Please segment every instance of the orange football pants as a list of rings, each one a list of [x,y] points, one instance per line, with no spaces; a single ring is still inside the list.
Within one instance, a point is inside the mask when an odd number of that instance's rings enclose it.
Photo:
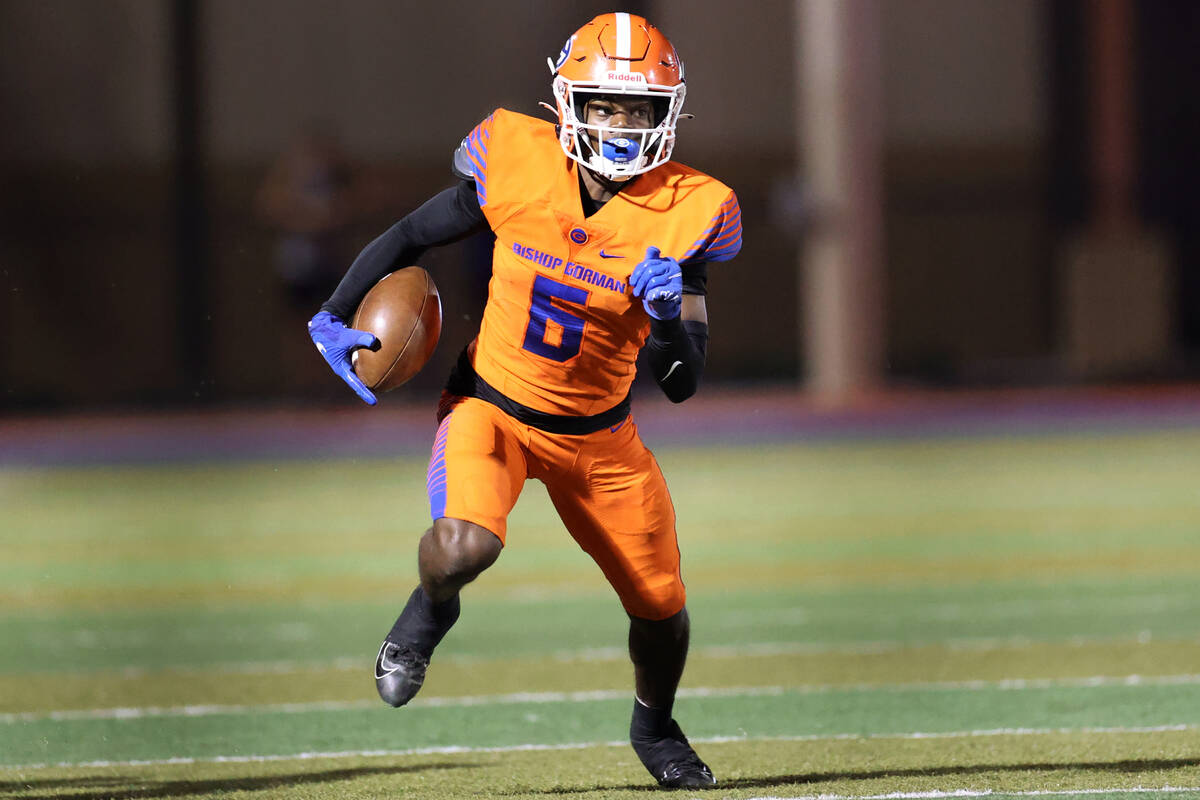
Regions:
[[[580,547],[598,564],[629,614],[646,619],[663,619],[681,611],[685,602],[673,507],[665,481],[654,457],[641,440],[631,416],[617,426],[586,435],[557,435],[523,424],[490,403],[476,398],[465,398],[442,421],[436,435],[426,483],[433,518],[459,518],[486,528],[505,543],[508,517],[527,479],[536,478],[543,483],[563,523]]]

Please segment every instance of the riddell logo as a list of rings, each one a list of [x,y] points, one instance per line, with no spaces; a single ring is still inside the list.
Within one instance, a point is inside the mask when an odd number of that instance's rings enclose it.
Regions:
[[[607,79],[611,81],[622,81],[636,83],[646,83],[645,77],[640,73],[633,72],[629,73],[614,72],[610,71],[607,75]]]

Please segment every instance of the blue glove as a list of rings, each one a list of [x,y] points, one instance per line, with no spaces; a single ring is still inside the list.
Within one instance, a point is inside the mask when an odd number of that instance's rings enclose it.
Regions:
[[[644,260],[637,264],[630,277],[630,285],[634,297],[642,297],[645,310],[652,317],[659,320],[669,320],[678,317],[680,313],[682,293],[682,278],[681,267],[675,258],[661,257],[659,247],[648,247]]]
[[[338,318],[325,311],[320,311],[308,323],[309,334],[318,350],[331,367],[358,395],[367,405],[375,405],[377,401],[375,396],[354,372],[350,353],[357,347],[374,348],[378,346],[378,340],[373,334],[349,328]]]

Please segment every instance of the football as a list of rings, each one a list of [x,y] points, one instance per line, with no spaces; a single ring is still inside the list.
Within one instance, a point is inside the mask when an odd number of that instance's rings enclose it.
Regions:
[[[352,328],[373,333],[379,340],[378,350],[356,349],[352,356],[355,372],[372,391],[388,391],[403,385],[419,372],[429,360],[439,340],[442,320],[440,298],[430,273],[418,266],[409,266],[389,274],[372,287],[362,301],[353,317]]]

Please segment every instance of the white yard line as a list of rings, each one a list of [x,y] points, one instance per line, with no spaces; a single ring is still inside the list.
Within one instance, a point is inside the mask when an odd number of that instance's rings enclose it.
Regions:
[[[700,687],[679,689],[678,698],[777,696],[792,694],[823,694],[839,692],[968,691],[990,690],[1013,691],[1059,688],[1092,688],[1126,686],[1172,686],[1200,684],[1200,673],[1162,676],[1099,676],[1047,679],[1017,679],[879,684],[868,683],[749,687]],[[154,717],[196,717],[260,713],[278,714],[375,709],[383,707],[375,700],[320,701],[266,704],[203,704],[16,712],[0,713],[0,724],[108,719],[127,720]],[[628,699],[631,695],[628,689],[564,692],[523,692],[504,694],[453,696],[416,698],[410,707],[457,707],[522,704],[577,703]]]
[[[1200,792],[1200,787],[1140,787],[1122,787],[1067,790],[1035,790],[1013,791],[991,790],[971,790],[965,789],[941,791],[899,792],[870,795],[849,795],[827,794],[792,796],[787,797],[767,796],[748,798],[748,800],[938,800],[955,798],[1000,797],[1058,797],[1085,796],[1105,794],[1127,794],[1132,795],[1155,794],[1194,793]]]
[[[328,759],[392,757],[481,753],[575,750],[597,747],[629,747],[627,740],[554,744],[529,744],[487,747],[467,746],[445,746],[387,750],[336,751],[257,755],[225,755],[139,760],[100,760],[76,762],[39,763],[20,765],[0,765],[0,772],[52,768],[96,768],[229,763],[255,763]],[[718,744],[742,742],[809,742],[851,740],[898,740],[943,739],[1008,736],[1033,736],[1059,734],[1148,734],[1200,730],[1200,725],[1169,725],[1171,726],[1036,729],[1016,728],[945,732],[916,732],[885,734],[846,734],[787,736],[690,738],[691,743]],[[824,800],[831,800],[839,796],[829,795]],[[852,800],[870,800],[864,797]]]
[[[1069,790],[1033,790],[1021,791],[965,790],[907,792],[870,795],[844,795],[828,794],[782,797],[770,796],[749,798],[748,800],[938,800],[945,798],[1010,797],[1066,797],[1108,794],[1126,794],[1131,795],[1192,793],[1200,792],[1200,787],[1165,787],[1123,787]]]
[[[980,652],[1023,650],[1042,645],[1080,647],[1094,644],[1109,645],[1132,644],[1142,646],[1157,641],[1148,630],[1134,636],[1108,637],[1073,636],[1061,641],[1040,640],[1027,637],[979,637],[915,641],[881,640],[850,642],[775,642],[693,647],[690,658],[724,659],[829,654],[874,655],[930,648],[943,648],[955,651]],[[130,679],[153,674],[210,674],[216,672],[238,674],[285,674],[327,671],[346,671],[370,668],[372,655],[344,656],[322,661],[301,661],[291,660],[220,662],[204,665],[173,666],[161,668],[128,667],[112,671]],[[628,660],[628,650],[622,646],[557,651],[541,656],[565,663],[623,661]],[[438,656],[441,663],[473,664],[535,657],[531,656],[514,656],[509,659],[488,655],[446,653]],[[1168,639],[1184,643],[1197,643],[1196,638]],[[88,670],[86,675],[95,675],[95,670]]]

